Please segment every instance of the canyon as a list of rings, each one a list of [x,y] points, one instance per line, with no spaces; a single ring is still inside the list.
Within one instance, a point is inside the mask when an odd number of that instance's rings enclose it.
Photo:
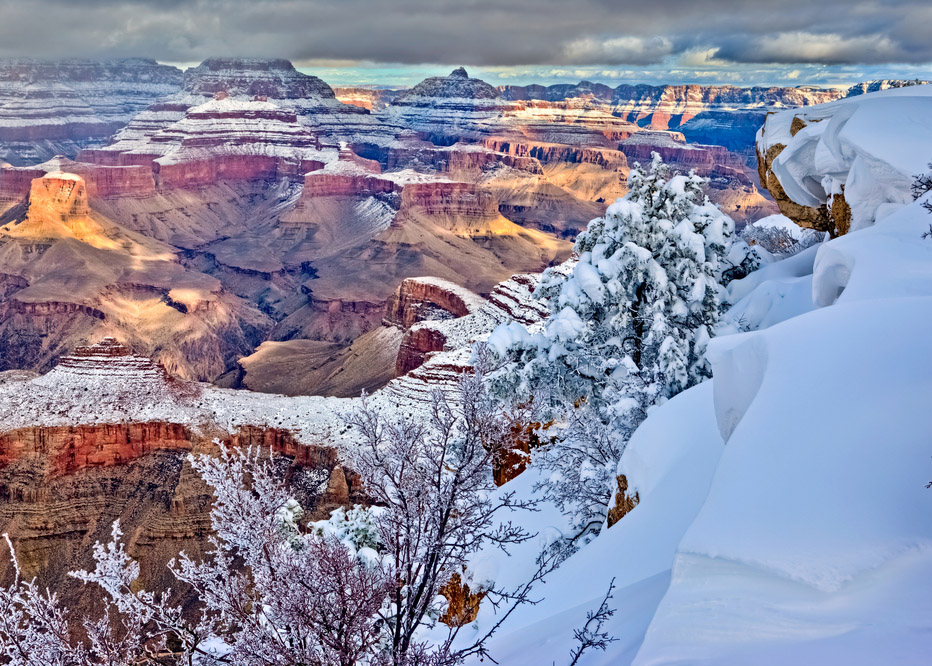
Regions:
[[[707,177],[709,197],[741,224],[780,211],[800,225],[842,236],[728,285],[737,308],[722,320],[736,330],[712,341],[713,379],[656,406],[623,455],[608,531],[572,558],[552,577],[557,590],[502,636],[502,652],[524,650],[521,635],[544,621],[553,634],[568,633],[565,610],[590,607],[617,573],[624,600],[646,620],[630,624],[627,606],[618,625],[634,647],[660,640],[642,629],[650,622],[701,647],[725,622],[693,634],[679,634],[666,589],[693,588],[682,607],[690,611],[716,579],[689,568],[700,557],[753,585],[774,573],[759,556],[782,551],[791,567],[812,537],[770,520],[790,536],[739,561],[719,556],[720,536],[753,533],[760,516],[747,514],[744,530],[722,530],[693,550],[678,545],[690,524],[702,535],[702,511],[717,511],[728,522],[747,501],[759,501],[764,516],[801,463],[842,430],[834,408],[806,440],[805,419],[780,419],[765,411],[771,399],[792,412],[795,386],[845,403],[852,351],[813,350],[834,315],[841,337],[882,330],[875,280],[896,279],[894,304],[910,315],[893,333],[922,329],[923,308],[908,307],[929,263],[920,235],[929,221],[923,212],[901,233],[878,226],[865,242],[850,233],[921,207],[907,200],[911,179],[927,162],[932,93],[882,80],[843,90],[714,86],[492,86],[459,68],[403,91],[334,88],[283,60],[212,58],[184,72],[143,59],[110,63],[9,61],[0,70],[0,277],[0,531],[10,534],[23,574],[56,591],[71,610],[94,618],[101,612],[98,591],[67,577],[67,571],[90,567],[93,543],[108,540],[113,521],[120,520],[129,555],[140,563],[139,586],[160,591],[175,584],[165,565],[182,550],[197,560],[208,547],[212,492],[191,468],[189,455],[218,455],[222,446],[248,447],[269,458],[311,520],[368,500],[348,454],[356,440],[347,418],[364,403],[383,415],[426,419],[436,390],[449,394],[476,362],[475,346],[505,323],[539,330],[551,310],[534,296],[543,269],[573,270],[572,239],[625,191],[628,173],[657,153],[675,169]],[[508,455],[492,470],[497,485],[527,473],[516,487],[523,494],[550,470],[526,472],[531,446],[520,427]],[[808,463],[817,482],[831,468],[840,489],[848,482],[833,462],[869,459],[837,450]],[[862,463],[842,510],[849,511],[891,456],[879,467]],[[885,391],[904,391],[900,345],[886,345],[892,360]],[[716,597],[732,622],[753,606],[728,588]],[[792,587],[794,608],[809,608],[800,580],[781,574],[767,585]],[[818,497],[787,502],[799,518],[834,505]],[[563,523],[548,506],[541,538],[549,541]],[[450,614],[477,622],[485,619],[452,602]],[[760,382],[775,372],[786,374],[779,391]],[[0,557],[0,581],[13,579],[13,565]],[[874,497],[850,519],[860,530]],[[530,567],[541,544],[515,555]],[[180,587],[173,595],[190,612],[194,600]],[[884,497],[908,485],[888,477]],[[864,441],[864,453],[884,436],[878,430]],[[786,473],[774,478],[772,461],[781,458]],[[925,478],[909,478],[920,497]],[[871,415],[869,395],[856,414]],[[864,317],[847,319],[861,302]],[[824,631],[837,636],[837,616]],[[888,247],[884,266],[874,249]],[[841,523],[826,519],[826,534]]]
[[[183,72],[151,61],[79,62],[3,61],[0,73],[0,145],[10,164],[0,167],[0,344],[2,368],[48,371],[67,350],[111,334],[156,359],[177,377],[229,386],[347,395],[391,380],[395,345],[423,353],[436,344],[425,331],[405,343],[406,334],[383,330],[386,309],[403,280],[431,275],[488,297],[511,274],[537,272],[568,257],[573,237],[625,190],[628,169],[657,151],[678,170],[693,170],[710,179],[709,196],[740,222],[776,212],[778,205],[759,189],[758,173],[748,166],[747,147],[725,136],[744,115],[817,103],[840,93],[806,88],[745,89],[703,86],[609,87],[583,82],[575,86],[497,88],[459,68],[405,90],[332,87],[283,60],[213,58]],[[32,183],[66,179],[68,173],[80,179],[82,214],[62,223]],[[268,371],[293,354],[303,362],[304,380],[283,382]],[[721,132],[713,128],[699,143],[687,128],[705,114],[723,114]],[[41,113],[24,113],[26,103],[41,107]],[[358,359],[378,358],[369,369]],[[77,99],[91,111],[77,113]]]

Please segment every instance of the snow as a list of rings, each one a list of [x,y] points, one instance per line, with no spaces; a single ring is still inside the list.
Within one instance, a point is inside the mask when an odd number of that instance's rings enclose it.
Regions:
[[[678,543],[704,500],[723,446],[713,417],[711,384],[706,382],[681,394],[654,410],[631,440],[622,459],[619,471],[638,481],[639,506],[614,526],[576,554],[545,580],[537,595],[545,597],[538,605],[522,607],[490,645],[493,657],[502,664],[544,664],[565,662],[573,645],[573,630],[585,623],[586,611],[596,609],[613,577],[617,586],[613,606],[619,610],[607,629],[621,639],[605,653],[591,653],[581,662],[588,665],[629,663],[636,653],[650,619],[669,582],[670,570]],[[563,532],[562,517],[553,509],[545,509],[522,523],[539,532],[549,529]],[[503,562],[498,583],[517,584],[528,572]],[[504,487],[509,490],[529,487],[534,468]],[[478,619],[479,629],[495,619],[489,608],[483,608]],[[516,550],[513,560],[519,560],[522,554]]]
[[[579,663],[647,666],[690,664],[730,665],[927,664],[932,651],[932,510],[929,398],[932,393],[932,360],[927,334],[932,328],[932,239],[922,238],[932,220],[920,201],[889,208],[875,224],[770,264],[728,287],[732,306],[708,352],[714,377],[655,408],[634,435],[618,466],[641,503],[561,566],[540,589],[542,603],[518,610],[492,642],[492,655],[503,664],[566,663],[574,642],[572,632],[598,604],[613,576],[617,585],[613,601],[618,613],[605,628],[620,639],[604,652],[587,653]],[[497,580],[513,582],[529,572],[528,554],[498,563]],[[562,529],[551,508],[529,522],[542,531]],[[536,471],[533,467],[506,487],[522,496]],[[907,199],[908,179],[902,180],[885,194],[888,200]],[[911,105],[916,88],[882,93]],[[841,103],[810,109],[829,118]],[[853,182],[844,169],[832,173],[835,183]],[[805,185],[820,184],[823,175],[812,169]],[[903,114],[884,103],[876,108],[895,118]],[[913,132],[913,124],[871,130]],[[910,156],[886,155],[904,169]],[[477,621],[482,628],[492,621],[485,608]],[[920,151],[932,156],[932,141],[924,141]],[[855,152],[852,157],[843,167],[857,169]]]
[[[780,229],[785,231],[792,237],[797,240],[802,240],[808,231],[800,227],[789,218],[781,214],[774,214],[754,221],[753,226],[760,227]]]
[[[823,205],[844,186],[845,199],[851,208],[851,228],[856,230],[870,225],[911,201],[909,186],[916,174],[925,171],[932,156],[932,85],[920,85],[855,96],[827,104],[769,115],[758,137],[758,149],[763,153],[776,144],[786,146],[773,161],[771,168],[788,196],[795,202],[807,206]],[[790,129],[795,116],[808,124],[793,136]]]

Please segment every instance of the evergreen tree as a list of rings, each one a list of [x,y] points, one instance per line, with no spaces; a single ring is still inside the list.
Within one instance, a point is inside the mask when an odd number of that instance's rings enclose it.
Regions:
[[[535,404],[542,420],[555,420],[565,425],[562,438],[539,456],[543,464],[553,467],[552,486],[574,486],[566,498],[551,495],[568,511],[579,511],[579,526],[588,525],[608,502],[618,458],[630,434],[646,417],[647,408],[711,376],[703,353],[725,305],[724,276],[753,268],[753,254],[733,245],[735,224],[703,195],[705,180],[694,174],[670,176],[669,169],[655,152],[648,171],[636,164],[629,176],[629,193],[609,207],[604,217],[593,220],[576,241],[577,262],[546,271],[535,296],[546,299],[552,314],[539,332],[531,333],[516,323],[498,327],[488,343],[503,359],[503,365],[493,377],[493,390],[500,396]],[[580,485],[598,486],[579,507]],[[609,432],[595,434],[599,424]]]

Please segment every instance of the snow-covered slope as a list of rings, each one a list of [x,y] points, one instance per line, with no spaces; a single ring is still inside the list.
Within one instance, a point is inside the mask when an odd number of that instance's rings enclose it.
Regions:
[[[630,441],[619,466],[641,503],[571,558],[539,590],[545,601],[518,611],[504,626],[491,645],[493,657],[508,665],[569,663],[574,631],[598,605],[613,577],[617,586],[611,604],[618,612],[604,628],[619,639],[604,652],[588,651],[578,663],[649,666],[665,664],[928,664],[932,653],[932,495],[932,421],[928,417],[932,370],[927,332],[932,328],[932,239],[922,237],[932,220],[921,201],[908,204],[908,181],[889,181],[885,186],[902,204],[870,226],[773,264],[730,286],[733,303],[724,332],[709,345],[714,378],[656,408]],[[905,121],[923,98],[913,89],[860,97],[858,107],[838,103],[812,109],[840,133],[860,112],[901,119],[899,126],[876,128],[890,140],[884,148],[867,128],[841,151],[849,160],[827,175],[839,182],[856,182],[849,170],[869,165],[872,173],[894,172],[923,153],[932,158],[932,143]],[[531,567],[524,552],[498,565],[497,580],[519,580]],[[552,513],[533,518],[542,535],[561,527]],[[513,481],[513,489],[526,493],[533,476]],[[477,627],[489,627],[494,614],[485,608]],[[904,156],[895,146],[922,141]],[[819,174],[812,163],[807,184]],[[876,148],[868,164],[866,146]]]

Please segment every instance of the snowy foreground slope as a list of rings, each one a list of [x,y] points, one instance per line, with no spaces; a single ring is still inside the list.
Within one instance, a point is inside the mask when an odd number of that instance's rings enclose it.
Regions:
[[[546,600],[515,612],[490,645],[493,657],[502,664],[567,664],[574,631],[599,604],[613,577],[616,614],[605,628],[619,639],[604,652],[587,652],[580,664],[757,664],[927,664],[932,662],[932,490],[925,487],[932,478],[932,350],[932,239],[921,237],[932,223],[932,216],[909,196],[908,189],[887,194],[900,203],[874,224],[764,268],[730,287],[734,302],[727,331],[709,347],[714,378],[657,407],[629,443],[619,468],[640,496],[640,504],[552,574],[538,592]],[[523,551],[510,560],[482,563],[497,580],[520,579],[532,565]],[[813,162],[790,165],[810,184],[821,180]],[[542,538],[560,526],[552,514],[535,515]],[[533,469],[510,484],[523,493],[533,482]],[[495,615],[484,607],[476,626],[489,627]],[[932,160],[932,140],[915,134]],[[831,177],[851,183],[853,176],[838,171]],[[834,104],[819,111],[830,122]],[[932,129],[932,116],[915,119]]]

